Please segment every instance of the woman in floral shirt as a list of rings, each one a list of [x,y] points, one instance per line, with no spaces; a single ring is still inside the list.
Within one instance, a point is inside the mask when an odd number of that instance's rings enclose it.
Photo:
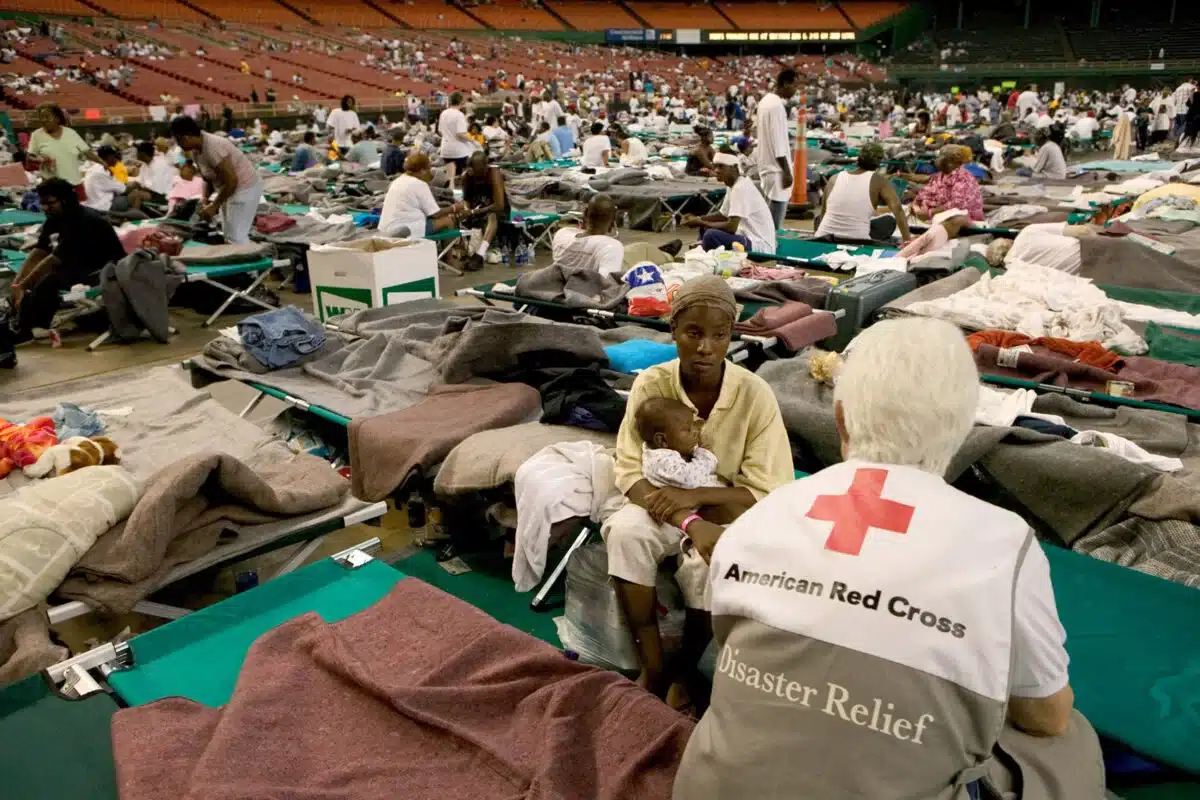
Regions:
[[[911,205],[912,212],[918,219],[928,220],[940,212],[951,209],[964,209],[972,221],[984,221],[983,197],[977,181],[963,166],[972,160],[972,152],[968,147],[957,145],[947,145],[941,148],[935,162],[938,172],[932,175],[904,175],[909,181],[926,184],[915,197]]]

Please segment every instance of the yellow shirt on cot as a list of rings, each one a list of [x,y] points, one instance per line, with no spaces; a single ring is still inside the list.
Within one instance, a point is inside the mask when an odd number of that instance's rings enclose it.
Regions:
[[[747,488],[759,501],[776,488],[793,480],[794,475],[789,441],[774,394],[765,381],[739,365],[726,362],[720,395],[702,429],[702,445],[714,453],[718,461],[717,475],[728,485]],[[648,398],[662,396],[681,402],[696,410],[681,384],[678,359],[646,369],[635,379],[616,443],[616,486],[624,494],[642,478],[642,442],[637,433],[635,419],[638,407]]]

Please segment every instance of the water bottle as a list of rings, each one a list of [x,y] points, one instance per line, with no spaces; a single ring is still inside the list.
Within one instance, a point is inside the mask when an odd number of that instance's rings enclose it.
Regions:
[[[406,508],[408,524],[414,540],[418,543],[423,543],[426,537],[426,510],[423,500],[419,494],[415,492],[410,495]]]

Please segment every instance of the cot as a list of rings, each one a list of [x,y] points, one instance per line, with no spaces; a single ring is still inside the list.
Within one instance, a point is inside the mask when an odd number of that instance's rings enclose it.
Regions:
[[[273,310],[277,307],[253,295],[253,291],[258,288],[273,268],[285,268],[291,265],[291,261],[264,257],[241,263],[206,266],[188,264],[184,278],[185,283],[200,282],[218,289],[229,295],[220,305],[201,325],[207,327],[223,314],[230,304],[240,299],[248,301],[266,310]],[[61,296],[64,302],[75,303],[98,299],[102,293],[98,286],[64,292]],[[254,276],[252,283],[244,289],[238,289],[222,281],[235,276]],[[92,341],[86,348],[90,351],[94,350],[110,339],[110,334],[105,332]]]
[[[33,212],[14,208],[8,209],[0,210],[0,228],[9,228],[26,227],[43,223],[46,218],[44,214],[40,212]]]
[[[530,244],[536,247],[550,245],[550,239],[563,216],[555,213],[522,212],[513,211],[510,218],[510,223],[518,232],[523,244]],[[439,268],[447,271],[456,276],[463,276],[464,270],[450,263],[447,257],[454,244],[464,236],[463,229],[448,229],[424,237],[434,242],[437,249],[437,263]]]

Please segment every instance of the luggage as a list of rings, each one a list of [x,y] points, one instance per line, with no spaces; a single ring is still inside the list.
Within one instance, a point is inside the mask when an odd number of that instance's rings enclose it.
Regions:
[[[826,308],[831,311],[845,310],[845,315],[837,319],[837,334],[821,343],[823,347],[841,352],[857,333],[873,321],[877,311],[885,304],[917,288],[917,278],[911,273],[888,270],[882,270],[841,282],[828,295]]]

